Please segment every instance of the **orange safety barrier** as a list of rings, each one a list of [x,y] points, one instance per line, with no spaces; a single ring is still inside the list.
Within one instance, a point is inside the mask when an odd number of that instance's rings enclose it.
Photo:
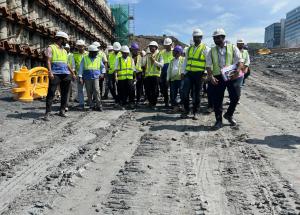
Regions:
[[[30,70],[26,69],[28,68],[24,66],[18,71],[14,71],[14,82],[19,86],[17,87],[12,89],[12,93],[16,94],[16,99],[23,102],[30,102],[38,98],[42,98],[46,96],[47,96],[49,82],[48,73],[48,69],[43,67],[36,67]]]

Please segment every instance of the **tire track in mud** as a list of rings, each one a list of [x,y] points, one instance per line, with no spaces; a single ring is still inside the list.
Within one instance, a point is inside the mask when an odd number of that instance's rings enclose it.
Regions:
[[[65,125],[62,132],[58,132],[54,146],[49,145],[47,150],[39,156],[36,155],[37,159],[33,160],[29,159],[25,162],[21,164],[23,168],[15,173],[15,176],[5,181],[0,184],[0,212],[4,213],[6,210],[9,214],[10,209],[14,208],[13,205],[19,205],[23,202],[28,200],[27,197],[22,199],[23,192],[25,196],[26,196],[26,192],[31,192],[36,189],[36,185],[43,180],[48,181],[52,178],[63,180],[58,184],[60,185],[64,184],[69,185],[68,180],[73,174],[66,174],[62,171],[63,167],[69,168],[70,164],[73,164],[87,153],[95,142],[101,140],[106,137],[110,138],[115,135],[116,130],[122,123],[126,117],[126,114],[123,118],[121,115],[124,112],[120,112],[119,118],[117,118],[113,121],[109,122],[98,120],[89,114],[87,114],[85,118],[81,119],[76,122],[76,119],[68,122]],[[51,172],[56,166],[61,170],[57,170],[53,178]],[[14,168],[21,168],[19,165]],[[91,122],[89,118],[94,118]],[[83,128],[87,125],[87,130]],[[94,121],[92,125],[88,124]],[[86,158],[90,160],[91,156]],[[67,183],[63,181],[67,179]]]

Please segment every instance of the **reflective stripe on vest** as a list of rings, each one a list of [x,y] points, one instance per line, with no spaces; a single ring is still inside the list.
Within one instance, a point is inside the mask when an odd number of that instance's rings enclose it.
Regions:
[[[188,52],[187,58],[186,71],[197,72],[203,72],[205,69],[206,63],[206,59],[204,53],[203,53],[206,47],[205,44],[201,43],[199,47],[192,46],[189,48],[187,54]],[[196,51],[195,49],[196,48]]]
[[[150,58],[151,58],[151,54],[148,54],[146,61],[147,61],[145,75],[147,77],[155,76],[160,77],[161,72],[161,68],[159,67],[154,65],[154,62],[152,65]],[[154,60],[159,61],[160,57],[161,57],[160,53],[157,53]]]
[[[173,58],[173,54],[172,50],[170,51],[165,50],[161,51],[161,56],[163,57],[164,63],[165,64],[167,64],[171,62],[171,61],[174,57]]]
[[[109,66],[109,70],[108,74],[113,74],[115,70],[115,63],[117,58],[120,57],[121,57],[121,53],[120,52],[117,54],[114,53],[116,52],[113,52],[109,54],[109,58],[108,60]]]
[[[127,62],[125,62],[125,60],[123,57],[119,57],[118,60],[118,67],[117,72],[118,80],[131,80],[133,79],[133,75],[134,71],[133,68],[132,59],[129,55],[127,58]]]
[[[213,75],[220,75],[221,73],[220,71],[221,69],[219,65],[218,52],[217,47],[213,47],[211,50],[213,67]],[[233,54],[234,50],[233,49],[233,45],[231,44],[227,44],[226,49],[226,60],[225,65],[228,66],[232,65],[233,63]]]
[[[84,53],[82,54],[78,52],[77,52],[73,54],[75,65],[75,69],[77,74],[79,72],[80,64],[82,60],[82,58],[86,55],[88,54],[86,53]]]
[[[170,77],[170,81],[181,80],[182,66],[184,62],[185,58],[183,57],[179,57],[178,68],[177,74],[175,76],[171,76]],[[176,58],[172,59],[169,65],[169,67],[170,75],[172,74],[173,68],[173,64],[175,60],[175,59]]]

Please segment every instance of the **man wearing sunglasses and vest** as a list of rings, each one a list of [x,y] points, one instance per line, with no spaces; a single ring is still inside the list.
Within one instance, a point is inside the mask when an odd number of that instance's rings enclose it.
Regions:
[[[226,34],[223,29],[217,29],[213,34],[213,39],[216,45],[209,52],[207,56],[207,66],[208,76],[212,84],[212,93],[213,103],[216,121],[214,128],[216,130],[222,128],[222,119],[223,105],[224,93],[227,87],[229,95],[230,100],[230,104],[226,112],[223,117],[228,120],[231,126],[235,126],[236,122],[233,118],[234,112],[239,100],[241,91],[241,84],[243,80],[242,72],[243,64],[243,60],[239,50],[236,46],[225,41]],[[224,76],[221,70],[226,67],[232,66],[237,65],[235,72],[230,75],[228,80],[225,80]]]
[[[55,96],[55,92],[58,86],[60,86],[61,94],[61,104],[60,109],[59,116],[66,117],[65,110],[67,106],[69,90],[72,78],[75,79],[76,77],[72,69],[68,65],[68,54],[64,47],[66,44],[68,39],[68,35],[64,32],[58,31],[55,37],[55,42],[47,48],[46,52],[47,60],[47,65],[49,77],[49,82],[48,93],[46,99],[46,112],[44,120],[49,121],[50,114],[54,96]]]
[[[104,66],[102,57],[97,55],[99,50],[95,45],[90,45],[88,48],[89,54],[84,56],[81,62],[78,76],[79,76],[81,84],[85,83],[86,93],[87,91],[88,102],[90,109],[93,109],[97,111],[102,111],[102,106],[100,92],[100,88],[99,79],[103,77],[104,75],[104,70],[105,66]],[[96,105],[95,103],[94,105],[93,97],[95,100]]]
[[[187,51],[185,61],[183,65],[183,71],[182,75],[183,83],[183,101],[185,112],[180,116],[183,118],[187,118],[190,111],[189,102],[190,93],[192,95],[193,109],[193,119],[196,120],[198,119],[197,115],[199,110],[200,104],[200,93],[202,86],[202,77],[204,73],[206,66],[206,56],[208,52],[208,48],[205,44],[200,41],[202,41],[203,33],[200,29],[195,29],[193,32],[193,37],[194,45],[191,45]]]

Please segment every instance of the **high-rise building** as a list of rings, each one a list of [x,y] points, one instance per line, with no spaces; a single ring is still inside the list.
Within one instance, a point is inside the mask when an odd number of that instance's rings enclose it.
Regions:
[[[300,6],[287,13],[286,17],[285,26],[285,46],[289,48],[296,47],[300,47]]]
[[[265,28],[265,46],[269,48],[275,48],[280,46],[281,30],[281,23],[277,22],[279,23],[274,23],[269,26]]]
[[[70,0],[61,0],[57,1],[49,0],[0,0],[0,79],[6,83],[10,83],[12,79],[12,75],[15,70],[19,70],[21,66],[25,65],[29,68],[40,65],[44,65],[45,60],[44,51],[47,46],[51,43],[56,31],[60,30],[69,34],[70,38],[69,44],[73,48],[77,39],[83,39],[88,44],[97,41],[105,45],[115,40],[113,33],[113,29],[115,25],[114,19],[111,13],[111,10],[106,0],[82,0],[78,1]]]

